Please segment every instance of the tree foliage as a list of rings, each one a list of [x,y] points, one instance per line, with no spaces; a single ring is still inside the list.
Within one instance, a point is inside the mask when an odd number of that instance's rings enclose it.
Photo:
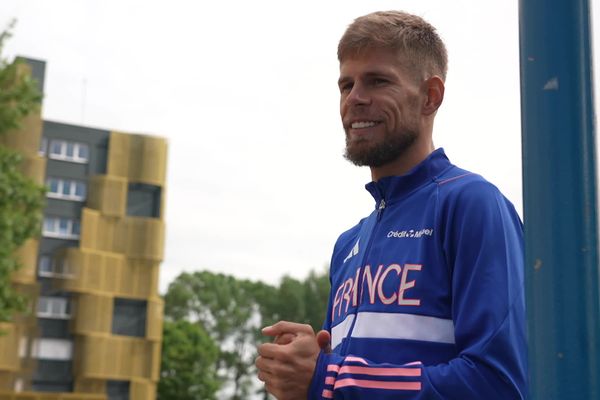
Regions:
[[[38,110],[41,103],[42,97],[35,80],[28,74],[21,74],[19,66],[24,61],[17,59],[10,61],[1,56],[6,42],[12,35],[11,31],[15,24],[14,19],[5,30],[0,33],[0,135],[4,135],[11,130],[18,129],[22,120],[30,113]]]
[[[279,286],[270,285],[263,282],[253,282],[226,275],[203,271],[182,274],[172,282],[165,297],[165,316],[167,321],[176,321],[185,320],[200,325],[220,347],[218,357],[214,363],[221,385],[220,397],[235,400],[248,398],[253,389],[252,382],[256,382],[256,373],[254,363],[256,356],[256,347],[266,339],[261,335],[260,328],[282,319],[311,324],[316,330],[320,329],[326,309],[329,290],[329,281],[326,273],[320,274],[312,273],[303,281],[284,276]]]
[[[15,311],[23,311],[25,304],[25,299],[16,292],[12,286],[10,276],[22,266],[14,253],[27,239],[35,234],[40,228],[41,216],[40,212],[43,202],[44,189],[35,184],[30,180],[22,175],[18,168],[21,157],[18,153],[8,150],[0,146],[0,321],[9,321]]]
[[[218,346],[201,325],[184,320],[174,321],[165,321],[163,332],[163,342],[161,364],[161,376],[157,391],[159,400],[167,399],[190,400],[211,400],[216,399],[216,393],[219,387],[215,365],[219,352]]]
[[[283,277],[278,288],[274,296],[259,301],[264,325],[270,325],[280,320],[292,321],[311,325],[315,331],[320,330],[324,320],[330,288],[330,285],[327,273],[325,272],[319,274],[312,270],[307,278],[302,281],[296,279],[288,276]]]
[[[10,277],[21,265],[15,256],[15,250],[39,231],[44,197],[44,188],[36,184],[24,175],[19,168],[23,156],[15,151],[0,145],[0,321],[8,321],[16,311],[24,310],[25,299],[12,288]],[[32,112],[39,111],[41,96],[35,83],[28,74],[20,74],[19,59],[9,62],[1,56],[5,42],[11,35],[10,30],[14,24],[13,21],[8,29],[0,33],[0,143],[3,136],[19,134],[18,129],[23,119]]]
[[[165,314],[169,319],[178,320],[186,318],[203,326],[214,340],[221,345],[217,365],[217,371],[222,382],[228,384],[233,394],[232,399],[244,399],[248,397],[254,358],[253,346],[256,341],[260,320],[258,309],[253,293],[254,286],[251,282],[237,279],[231,276],[204,271],[191,274],[185,273],[181,275],[169,286],[169,290],[165,298]]]

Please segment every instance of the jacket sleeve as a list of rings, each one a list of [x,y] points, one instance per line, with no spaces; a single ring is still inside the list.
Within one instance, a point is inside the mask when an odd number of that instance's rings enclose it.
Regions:
[[[502,400],[525,399],[527,392],[527,380],[524,285],[523,278],[523,262],[522,225],[512,205],[490,183],[480,182],[457,196],[440,210],[443,249],[452,277],[452,308],[457,356],[446,363],[435,365],[422,365],[419,360],[402,365],[374,363],[358,356],[320,353],[309,392],[309,399],[477,400]]]

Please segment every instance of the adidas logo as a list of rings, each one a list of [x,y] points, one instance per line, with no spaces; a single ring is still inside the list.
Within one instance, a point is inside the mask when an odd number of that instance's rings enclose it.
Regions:
[[[344,260],[343,263],[344,263],[354,256],[358,254],[359,250],[359,242],[360,238],[359,238],[348,255]]]

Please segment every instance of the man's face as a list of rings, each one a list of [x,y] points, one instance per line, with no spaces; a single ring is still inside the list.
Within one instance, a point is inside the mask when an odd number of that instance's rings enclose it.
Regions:
[[[339,85],[341,95],[340,102],[340,111],[343,125],[346,135],[346,148],[345,157],[356,165],[378,167],[388,164],[404,154],[419,137],[420,111],[419,85],[415,76],[401,61],[396,52],[384,49],[373,49],[356,56],[346,58],[341,63]]]

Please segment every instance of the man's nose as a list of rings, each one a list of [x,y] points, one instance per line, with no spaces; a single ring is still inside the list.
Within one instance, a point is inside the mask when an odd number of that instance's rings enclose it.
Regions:
[[[368,92],[364,86],[359,84],[355,84],[350,92],[347,97],[346,102],[351,106],[361,105],[365,105],[369,104],[371,100],[370,96]]]

